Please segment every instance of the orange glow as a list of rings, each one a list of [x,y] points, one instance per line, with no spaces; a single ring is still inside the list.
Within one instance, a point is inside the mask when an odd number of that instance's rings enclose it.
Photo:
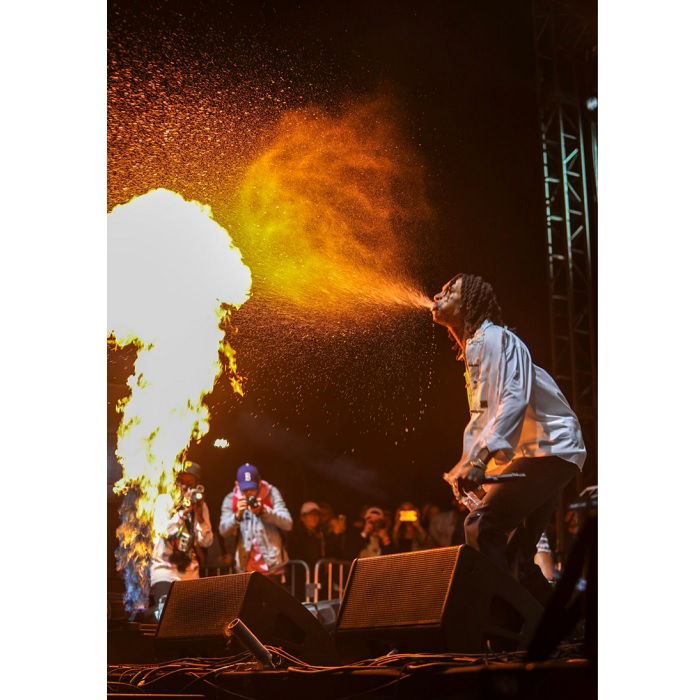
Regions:
[[[266,296],[284,301],[310,312],[363,318],[395,304],[428,308],[430,300],[413,286],[405,266],[410,257],[409,242],[404,229],[427,217],[420,166],[399,138],[390,106],[381,100],[349,105],[338,117],[313,107],[285,113],[268,148],[250,165],[243,178],[235,202],[233,218],[241,246],[256,273],[256,280]]]

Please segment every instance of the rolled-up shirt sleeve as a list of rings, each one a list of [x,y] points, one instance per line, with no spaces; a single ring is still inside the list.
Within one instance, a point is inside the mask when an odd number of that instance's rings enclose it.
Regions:
[[[494,401],[496,409],[495,414],[479,437],[477,450],[486,447],[491,454],[500,452],[506,460],[512,459],[517,446],[531,395],[533,376],[533,365],[527,348],[508,332],[503,332],[500,339],[494,338],[486,342],[485,352],[499,354],[490,358],[489,371],[487,378],[489,402]]]

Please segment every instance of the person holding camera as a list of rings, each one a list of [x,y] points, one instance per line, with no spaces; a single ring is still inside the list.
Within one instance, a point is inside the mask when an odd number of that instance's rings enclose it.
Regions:
[[[234,489],[223,499],[219,529],[220,534],[224,537],[232,535],[236,538],[235,563],[237,573],[257,571],[266,575],[287,561],[288,557],[283,545],[282,531],[289,532],[292,527],[292,519],[278,488],[261,479],[257,467],[246,463],[238,468]]]
[[[413,503],[408,501],[402,503],[396,511],[392,536],[395,552],[405,552],[416,551],[429,548],[431,544],[429,536],[423,527],[420,520],[417,509]]]
[[[392,542],[388,530],[384,514],[381,508],[372,506],[365,509],[362,518],[362,528],[353,527],[347,534],[346,543],[346,559],[362,558],[391,553],[392,549]]]
[[[181,491],[178,501],[174,502],[170,494],[162,494],[157,497],[154,510],[154,525],[156,532],[161,535],[156,542],[151,559],[150,576],[150,596],[153,605],[159,605],[161,610],[171,584],[175,581],[195,579],[199,577],[200,559],[203,555],[202,549],[211,546],[213,539],[208,507],[204,499],[204,488],[198,484],[200,465],[189,461],[175,479]]]

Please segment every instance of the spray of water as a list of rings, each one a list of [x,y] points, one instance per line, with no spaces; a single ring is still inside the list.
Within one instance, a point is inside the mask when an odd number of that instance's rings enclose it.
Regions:
[[[351,317],[355,322],[372,319],[392,306],[429,307],[429,299],[415,287],[407,268],[412,256],[411,239],[407,232],[428,216],[420,165],[401,139],[390,103],[385,98],[352,102],[337,116],[317,108],[295,109],[284,114],[268,147],[248,167],[234,200],[234,218],[241,245],[256,273],[256,281],[265,297],[324,317]]]

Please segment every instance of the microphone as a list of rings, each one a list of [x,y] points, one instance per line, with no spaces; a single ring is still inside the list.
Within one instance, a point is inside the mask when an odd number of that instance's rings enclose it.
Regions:
[[[505,474],[501,474],[497,475],[486,476],[483,483],[490,484],[505,482],[512,480],[517,480],[527,478],[527,475],[523,473],[509,473]]]

